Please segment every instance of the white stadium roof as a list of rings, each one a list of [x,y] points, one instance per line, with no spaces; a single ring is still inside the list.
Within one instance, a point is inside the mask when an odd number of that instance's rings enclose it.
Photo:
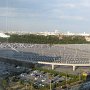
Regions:
[[[0,33],[0,37],[7,38],[11,37],[9,36],[11,35],[7,35],[3,33]]]

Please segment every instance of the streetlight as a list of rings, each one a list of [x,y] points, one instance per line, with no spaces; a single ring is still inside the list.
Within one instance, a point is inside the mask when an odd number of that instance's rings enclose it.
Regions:
[[[51,78],[50,81],[50,90],[52,90]]]
[[[32,81],[31,84],[31,89],[29,90],[33,90]]]
[[[79,82],[81,80],[81,76],[79,72]]]
[[[67,71],[66,74],[66,90],[68,90],[67,81]]]
[[[51,79],[51,74],[50,76],[48,72],[47,74],[48,78],[50,82],[50,84],[49,85],[51,86],[49,86],[50,90],[52,90],[52,86]]]

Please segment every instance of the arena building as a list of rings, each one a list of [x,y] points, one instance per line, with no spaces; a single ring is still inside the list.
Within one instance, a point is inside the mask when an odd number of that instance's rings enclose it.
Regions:
[[[0,57],[5,57],[19,60],[26,61],[34,63],[44,64],[48,64],[52,66],[52,69],[54,69],[54,66],[61,65],[72,66],[73,68],[73,72],[77,66],[90,66],[90,45],[88,44],[61,44],[63,45],[59,44],[55,45],[43,44],[32,44],[16,43],[1,43],[0,46]]]

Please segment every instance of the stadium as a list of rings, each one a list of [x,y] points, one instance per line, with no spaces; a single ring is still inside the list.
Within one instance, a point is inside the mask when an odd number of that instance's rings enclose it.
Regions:
[[[0,57],[10,58],[11,59],[15,59],[23,61],[27,61],[29,62],[43,64],[47,65],[51,65],[52,69],[54,69],[54,66],[72,66],[73,68],[73,72],[77,66],[90,66],[90,45],[88,44],[55,44],[51,45],[47,44],[33,44],[17,43],[0,43]]]

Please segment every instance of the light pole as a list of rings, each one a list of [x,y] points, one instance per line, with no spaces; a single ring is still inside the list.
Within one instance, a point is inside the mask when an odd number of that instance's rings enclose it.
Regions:
[[[66,90],[68,90],[67,81],[67,71],[66,74]]]
[[[79,72],[79,82],[81,80],[81,76]]]
[[[50,90],[52,90],[51,78],[50,81]]]
[[[31,90],[33,90],[33,87],[31,82]]]
[[[49,86],[50,90],[52,90],[52,86],[51,79],[51,74],[50,76],[48,72],[47,75],[50,82]]]

